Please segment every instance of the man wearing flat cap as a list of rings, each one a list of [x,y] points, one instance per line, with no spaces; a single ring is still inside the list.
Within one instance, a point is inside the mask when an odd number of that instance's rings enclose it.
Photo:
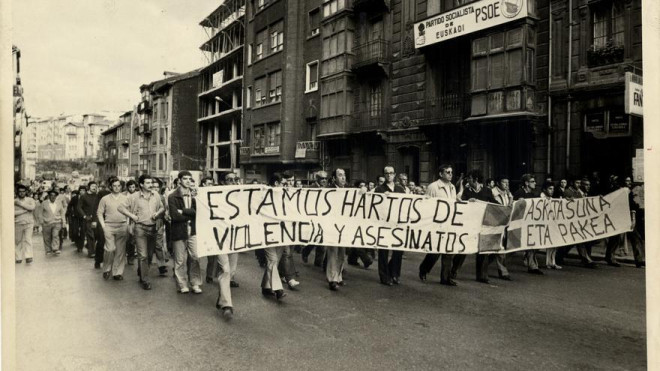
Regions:
[[[36,217],[38,222],[42,227],[42,233],[44,242],[44,246],[46,251],[46,255],[59,255],[60,251],[59,234],[65,219],[66,209],[58,199],[58,192],[54,189],[50,189],[48,192],[48,198],[37,207]]]

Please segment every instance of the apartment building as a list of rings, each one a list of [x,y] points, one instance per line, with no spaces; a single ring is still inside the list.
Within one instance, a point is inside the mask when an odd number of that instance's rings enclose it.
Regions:
[[[200,47],[208,63],[199,73],[198,104],[197,122],[201,132],[201,137],[206,159],[205,171],[217,181],[221,180],[223,172],[238,172],[243,108],[244,47],[245,31],[245,15],[246,5],[245,0],[227,0],[222,3],[199,23],[209,37]]]
[[[131,119],[133,126],[131,136],[137,144],[138,164],[135,176],[147,173],[169,184],[171,171],[188,170],[203,170],[205,162],[201,141],[200,130],[197,124],[197,98],[199,71],[195,70],[188,73],[180,74],[165,73],[166,78],[140,86],[142,99],[137,108],[137,115]],[[130,161],[131,169],[135,172],[135,161]]]
[[[125,181],[131,179],[130,174],[130,142],[132,133],[131,126],[133,111],[128,111],[119,117],[118,123],[109,128],[102,133],[100,158],[96,162],[98,167],[99,181],[106,181],[111,176],[116,176]]]

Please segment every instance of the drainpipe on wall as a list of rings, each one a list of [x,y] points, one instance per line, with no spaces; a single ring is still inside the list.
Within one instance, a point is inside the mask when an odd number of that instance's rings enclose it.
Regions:
[[[566,155],[566,175],[568,174],[570,162],[570,141],[571,119],[572,112],[571,111],[571,97],[570,93],[571,87],[572,65],[571,61],[572,57],[572,37],[573,15],[572,13],[573,9],[572,4],[572,0],[569,0],[569,32],[568,47],[569,51],[567,61],[568,59],[568,63],[567,88],[569,92],[567,99],[567,116]]]
[[[552,98],[549,93],[550,88],[552,80],[552,44],[553,40],[552,31],[552,1],[549,4],[549,44],[548,56],[549,54],[548,63],[548,84],[547,107],[547,127],[548,131],[547,136],[547,157],[546,174],[551,174],[551,147],[552,125]]]

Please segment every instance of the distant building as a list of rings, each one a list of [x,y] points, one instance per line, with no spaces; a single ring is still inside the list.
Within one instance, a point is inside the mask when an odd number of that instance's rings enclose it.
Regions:
[[[98,166],[98,176],[99,180],[105,182],[111,176],[117,176],[122,180],[126,180],[130,179],[130,146],[131,128],[132,110],[120,116],[118,123],[101,133],[101,148],[100,157],[96,162]]]
[[[37,160],[79,160],[86,159],[93,160],[98,158],[100,147],[99,141],[101,137],[101,133],[113,123],[106,116],[98,114],[85,114],[83,115],[64,115],[41,119],[35,119],[29,123],[35,127],[37,155]]]
[[[241,139],[241,120],[243,105],[243,87],[245,20],[245,0],[226,0],[199,24],[207,31],[208,39],[200,48],[207,58],[208,64],[200,70],[198,94],[198,110],[197,121],[200,126],[206,161],[205,171],[219,181],[223,172],[238,171],[239,167],[238,161]]]
[[[199,71],[195,70],[187,73],[174,75],[140,86],[142,99],[137,108],[137,117],[133,118],[133,139],[137,134],[138,152],[139,160],[135,176],[147,173],[168,183],[171,171],[186,170],[203,170],[205,161],[201,144],[200,130],[197,124],[197,95]],[[131,169],[136,170],[133,166],[136,162],[131,162]]]

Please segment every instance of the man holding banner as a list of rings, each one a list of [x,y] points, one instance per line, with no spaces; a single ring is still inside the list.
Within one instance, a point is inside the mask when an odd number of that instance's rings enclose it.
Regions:
[[[496,178],[496,186],[492,190],[493,196],[496,202],[501,205],[511,207],[513,203],[513,196],[509,189],[509,181],[508,176],[501,175]],[[506,265],[506,260],[507,254],[498,254],[495,258],[498,268],[498,275],[500,279],[511,281],[510,275]]]
[[[442,254],[428,253],[420,265],[419,270],[419,277],[422,281],[426,281],[426,276],[431,270],[439,258],[442,257],[441,262],[441,284],[452,286],[458,286],[454,279],[457,274],[458,269],[462,266],[466,256],[461,254]],[[439,179],[428,186],[426,195],[430,197],[446,199],[452,202],[458,200],[455,186],[451,182],[453,175],[453,170],[451,165],[445,164],[439,167]]]
[[[343,273],[343,268],[345,257],[345,247],[334,247],[327,246],[326,251],[327,264],[326,269],[326,276],[330,290],[337,291],[339,286],[344,285],[342,273]],[[346,185],[346,179],[345,170],[338,168],[333,171],[333,183],[331,188],[344,188]]]
[[[388,286],[397,285],[400,283],[400,276],[403,252],[401,251],[392,251],[391,259],[388,261],[389,254],[390,250],[386,249],[378,249],[378,269],[381,283]],[[386,180],[384,184],[377,187],[374,192],[377,193],[406,193],[406,189],[399,183],[395,182],[396,173],[392,166],[386,166],[383,171]]]
[[[286,296],[282,284],[278,269],[279,262],[283,254],[284,246],[275,246],[263,249],[266,259],[266,264],[261,284],[262,290],[262,294],[265,296],[270,296],[275,295],[277,300],[280,300]],[[283,179],[280,173],[274,173],[271,178],[270,182],[270,186],[275,187],[280,187]]]
[[[325,256],[326,251],[324,246],[317,246],[310,244],[302,248],[301,256],[304,263],[308,263],[308,257],[313,249],[315,253],[314,265],[318,267],[322,267]],[[312,184],[310,188],[326,188],[328,185],[328,175],[326,171],[320,170],[315,175],[315,183]]]
[[[514,200],[525,199],[529,199],[538,197],[536,190],[535,192],[536,185],[536,181],[534,177],[530,174],[523,174],[521,181],[521,186],[519,190],[514,193]],[[539,268],[536,256],[537,254],[537,250],[534,249],[530,250],[526,250],[524,253],[524,260],[525,264],[528,268],[528,273],[540,275],[543,275],[543,273]]]
[[[584,267],[594,269],[598,267],[596,263],[592,260],[588,253],[586,243],[582,243],[577,245],[569,246],[558,250],[556,260],[563,262],[564,258],[569,252],[573,247],[576,247],[581,260]],[[579,177],[573,179],[572,183],[566,191],[565,190],[564,196],[566,199],[573,200],[580,199],[585,197],[585,195],[581,189],[581,185],[582,181]]]

